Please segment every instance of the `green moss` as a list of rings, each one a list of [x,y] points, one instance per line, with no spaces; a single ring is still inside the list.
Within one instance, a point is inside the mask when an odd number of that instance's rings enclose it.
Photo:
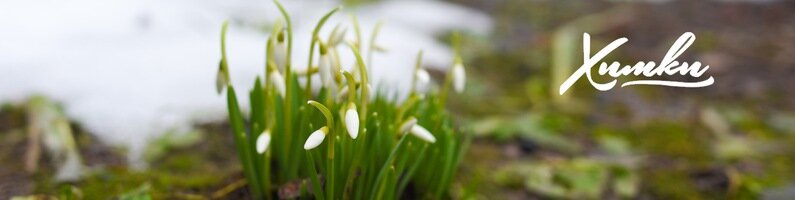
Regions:
[[[151,177],[143,173],[137,173],[131,172],[125,169],[114,169],[104,173],[92,176],[79,183],[78,186],[83,192],[85,199],[110,199],[114,198],[118,195],[134,189],[151,178]]]
[[[683,159],[694,162],[702,162],[710,160],[709,149],[709,144],[695,131],[691,128],[679,123],[661,122],[634,129],[635,133],[631,134],[633,144],[651,154],[664,156],[676,159]]]
[[[676,171],[666,170],[660,170],[656,171],[651,171],[644,176],[644,183],[646,183],[644,190],[652,196],[657,197],[660,199],[703,199],[707,198],[693,188],[696,186],[691,182],[689,178],[685,173]]]
[[[223,186],[225,180],[230,177],[234,177],[240,170],[230,148],[218,134],[206,134],[207,140],[203,140],[197,144],[187,146],[168,148],[160,159],[151,161],[149,170],[136,171],[123,167],[111,167],[98,168],[93,171],[82,180],[74,183],[55,183],[52,177],[53,171],[45,166],[34,175],[36,182],[35,194],[56,195],[65,188],[75,187],[82,191],[83,199],[115,199],[124,194],[136,194],[147,193],[154,199],[168,199],[173,198],[177,195],[201,196],[206,197]]]

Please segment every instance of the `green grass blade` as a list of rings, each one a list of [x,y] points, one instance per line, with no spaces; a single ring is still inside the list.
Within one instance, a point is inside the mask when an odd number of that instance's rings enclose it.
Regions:
[[[315,161],[311,153],[311,151],[306,151],[306,154],[309,160],[309,163],[308,163],[310,171],[312,185],[312,189],[315,193],[315,197],[320,200],[324,200],[325,199],[325,195],[323,193],[321,185],[315,165]]]
[[[234,88],[230,85],[227,89],[227,99],[230,122],[234,132],[235,143],[239,153],[239,156],[243,164],[244,173],[249,183],[250,189],[257,199],[261,198],[262,193],[256,173],[253,168],[251,160],[250,151],[246,141],[246,136],[245,123],[239,108]]]
[[[397,144],[393,149],[389,155],[389,156],[381,168],[375,180],[375,187],[373,187],[371,194],[371,198],[369,199],[379,199],[381,198],[377,198],[377,193],[376,189],[382,184],[381,182],[385,175],[386,171],[392,168],[390,164],[406,139],[408,135],[409,134],[404,134],[401,138]]]

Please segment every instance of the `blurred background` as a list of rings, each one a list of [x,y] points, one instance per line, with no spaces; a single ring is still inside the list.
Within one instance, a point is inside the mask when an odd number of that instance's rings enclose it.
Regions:
[[[466,93],[449,98],[456,125],[475,136],[451,190],[454,199],[795,199],[795,122],[795,49],[795,2],[786,0],[614,0],[606,1],[500,0],[398,1],[354,0],[346,1],[284,1],[296,24],[295,62],[304,67],[312,28],[323,13],[341,4],[345,13],[331,19],[322,34],[327,34],[337,24],[347,29],[347,38],[354,38],[349,16],[357,16],[367,37],[378,23],[384,24],[375,45],[385,48],[372,56],[376,81],[398,92],[407,91],[416,52],[422,49],[434,80],[442,80],[453,58],[449,40],[455,31],[462,35],[461,48],[468,76]],[[214,92],[214,80],[220,53],[220,27],[223,20],[230,19],[229,52],[234,84],[244,89],[263,70],[266,35],[280,15],[270,1],[233,0],[107,1],[79,0],[63,1],[0,1],[0,117],[0,199],[38,194],[53,195],[78,191],[88,199],[118,198],[148,192],[161,199],[219,198],[231,199],[248,198],[228,127],[224,99]],[[711,87],[686,89],[657,86],[619,87],[599,92],[582,79],[564,95],[557,95],[561,83],[582,64],[582,33],[590,33],[592,53],[616,39],[626,37],[630,40],[606,58],[628,64],[643,61],[659,61],[680,34],[693,31],[697,40],[678,60],[711,65],[707,73],[716,79]],[[674,76],[667,79],[685,81],[693,78]]]

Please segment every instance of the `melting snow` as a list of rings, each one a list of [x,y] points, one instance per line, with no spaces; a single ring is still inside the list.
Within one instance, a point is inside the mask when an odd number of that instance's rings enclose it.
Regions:
[[[68,115],[105,141],[130,147],[129,157],[133,163],[140,163],[140,153],[148,140],[168,131],[184,132],[190,129],[193,123],[226,119],[225,98],[216,94],[214,83],[220,52],[220,26],[225,19],[231,20],[227,47],[233,82],[239,91],[247,91],[255,77],[263,72],[267,27],[281,16],[271,1],[229,0],[225,1],[195,0],[148,1],[130,0],[105,1],[97,0],[28,0],[24,1],[2,1],[0,16],[0,39],[0,102],[19,102],[34,94],[43,94],[61,103]],[[461,29],[486,35],[492,26],[489,17],[466,8],[437,1],[386,1],[381,3],[346,9],[329,20],[322,33],[325,37],[338,22],[348,29],[346,38],[353,39],[353,31],[348,14],[353,13],[359,17],[365,42],[377,21],[384,21],[384,26],[377,42],[388,49],[387,53],[374,54],[371,70],[375,81],[388,85],[399,91],[408,91],[415,53],[422,48],[425,52],[425,63],[429,66],[448,67],[451,62],[451,50],[433,38],[444,30]],[[311,31],[319,18],[339,3],[326,1],[286,1],[285,6],[293,17],[295,37],[293,61],[298,68],[305,68]],[[349,68],[353,60],[348,47],[341,47],[344,67]]]

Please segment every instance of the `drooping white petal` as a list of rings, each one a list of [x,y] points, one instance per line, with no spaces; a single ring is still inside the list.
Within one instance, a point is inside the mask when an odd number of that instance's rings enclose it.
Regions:
[[[418,69],[415,74],[416,78],[417,81],[415,90],[421,90],[421,88],[423,88],[427,87],[430,83],[431,80],[430,75],[425,69]]]
[[[329,55],[328,54],[324,54],[320,56],[319,71],[320,76],[322,85],[324,87],[332,87],[333,79],[334,81],[333,70],[331,64],[331,59]]]
[[[459,93],[463,92],[465,85],[466,81],[466,77],[465,70],[462,64],[458,63],[454,65],[452,73],[452,78],[454,90],[458,93]]]
[[[226,80],[224,75],[222,71],[222,70],[219,69],[217,75],[216,81],[216,85],[217,93],[220,94],[223,90],[226,83]]]
[[[278,72],[274,72],[276,71],[270,73],[269,78],[271,82],[276,89],[280,96],[281,97],[283,98],[285,95],[286,90],[285,81],[282,75]]]
[[[347,31],[347,28],[342,28],[342,31],[338,32],[335,32],[335,33],[329,42],[329,44],[327,44],[331,47],[334,47],[342,43],[342,42]]]
[[[287,53],[287,49],[285,39],[283,35],[283,34],[279,36],[276,37],[282,37],[281,41],[280,42],[278,38],[275,39],[273,49],[274,47],[274,51],[273,55],[275,60],[275,62],[280,71],[284,71],[285,67],[286,67]]]
[[[403,134],[410,130],[412,127],[416,125],[417,121],[417,119],[413,117],[407,120],[402,123],[401,124],[399,128],[399,133]]]
[[[368,83],[366,86],[367,90],[369,91],[367,97],[371,99],[373,98],[374,93],[371,84]]]
[[[426,141],[431,143],[435,143],[436,139],[428,130],[416,124],[411,128],[410,133],[419,138]]]
[[[304,145],[304,149],[307,150],[313,149],[320,145],[323,141],[325,137],[328,132],[328,128],[327,127],[323,127],[319,129],[310,134],[309,138],[306,141]]]
[[[344,86],[337,94],[336,98],[339,99],[341,99],[346,96],[348,91],[348,87],[346,86]]]
[[[265,152],[268,148],[271,140],[271,135],[269,131],[267,130],[260,134],[256,141],[256,151],[261,154]]]
[[[351,138],[355,139],[358,137],[359,125],[359,117],[355,104],[350,103],[352,104],[349,104],[348,109],[345,114],[345,125],[349,134]]]

